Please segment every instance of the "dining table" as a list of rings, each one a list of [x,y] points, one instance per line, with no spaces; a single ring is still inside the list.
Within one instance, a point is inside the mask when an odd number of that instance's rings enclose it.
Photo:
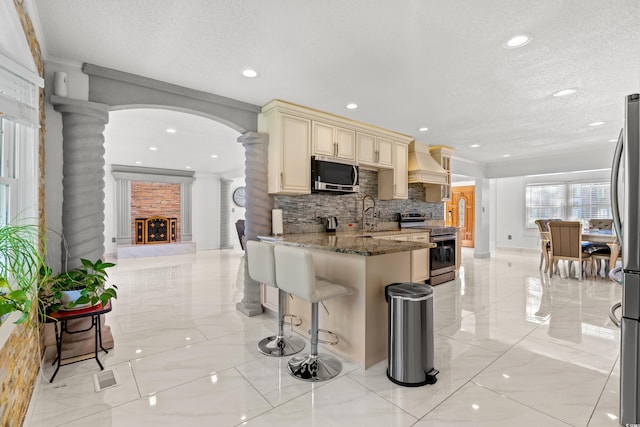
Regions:
[[[617,261],[620,255],[620,244],[616,233],[611,230],[601,230],[587,229],[582,231],[582,241],[585,241],[595,243],[606,243],[610,250],[609,266],[611,268],[615,267]]]
[[[611,230],[584,229],[582,233],[582,242],[602,243],[606,243],[610,250],[609,264],[610,268],[614,267],[620,255],[620,244],[616,234]],[[551,237],[550,232],[546,231],[547,232],[541,232],[541,238],[542,252],[545,256],[545,266],[549,266],[548,252],[547,254],[546,247],[547,243],[551,241]]]

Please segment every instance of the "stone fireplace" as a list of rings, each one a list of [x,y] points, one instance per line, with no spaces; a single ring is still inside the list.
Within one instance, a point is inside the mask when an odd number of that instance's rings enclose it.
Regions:
[[[132,244],[152,244],[177,242],[181,241],[179,223],[181,214],[180,195],[180,184],[137,181],[139,182],[131,182],[131,208]]]
[[[117,165],[112,165],[112,175],[115,179],[116,223],[117,236],[115,240],[118,244],[117,257],[152,256],[195,252],[195,245],[192,241],[192,197],[191,193],[194,172],[187,171]]]

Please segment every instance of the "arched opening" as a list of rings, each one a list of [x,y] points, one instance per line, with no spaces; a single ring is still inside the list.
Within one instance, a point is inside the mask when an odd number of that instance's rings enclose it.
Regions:
[[[181,254],[191,250],[214,249],[227,245],[221,242],[221,235],[235,235],[234,221],[244,217],[244,209],[233,204],[221,187],[231,185],[231,191],[244,185],[244,147],[236,141],[241,132],[201,114],[168,108],[137,106],[109,111],[109,122],[105,128],[105,249],[107,254],[117,254],[118,258],[134,255],[137,249],[147,257],[168,249],[154,244],[144,248],[137,246],[135,220],[156,215],[177,219],[175,238],[171,243],[181,243],[171,248]],[[126,170],[126,184],[131,191],[122,191],[123,186],[116,183],[121,177],[114,176],[113,170]],[[187,184],[192,197],[186,198],[181,193]],[[230,247],[240,248],[237,238]],[[186,185],[184,180],[188,175],[192,177]],[[227,218],[222,224],[219,218]]]

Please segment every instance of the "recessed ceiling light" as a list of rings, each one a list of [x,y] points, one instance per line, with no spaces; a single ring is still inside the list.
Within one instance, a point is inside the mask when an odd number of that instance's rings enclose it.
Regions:
[[[570,89],[566,89],[558,91],[554,93],[553,94],[554,97],[561,97],[573,94],[578,90],[574,88],[568,88]]]
[[[588,126],[593,127],[602,125],[606,122],[600,121],[595,121],[597,122],[593,122],[589,124],[588,125]]]
[[[166,131],[168,133],[175,133],[177,132],[176,129],[171,128],[167,128]]]
[[[608,140],[608,142],[616,142],[619,140],[615,139],[612,139]]]
[[[522,34],[513,37],[508,40],[503,46],[503,47],[512,49],[522,47],[526,45],[531,42],[532,38],[530,35]]]
[[[423,132],[425,132],[429,130],[429,128],[427,127],[422,127],[418,129],[418,131]]]
[[[477,148],[480,147],[480,144],[474,144],[469,147],[473,148]]]
[[[508,154],[504,154],[503,157],[506,157],[504,158],[509,157],[512,155]]]
[[[191,169],[191,166],[187,166],[184,168],[188,169]]]
[[[258,73],[254,70],[250,69],[246,69],[242,71],[242,75],[248,78],[254,78],[258,76]]]
[[[346,108],[351,110],[359,108],[358,107],[358,105],[354,103],[350,103],[346,105]]]
[[[155,147],[151,146],[153,147],[149,147],[149,150],[151,151],[155,151],[159,148]]]
[[[134,162],[139,165],[142,164],[142,163],[143,162],[139,161]]]
[[[213,154],[209,157],[214,158],[218,158],[218,155],[214,154]]]

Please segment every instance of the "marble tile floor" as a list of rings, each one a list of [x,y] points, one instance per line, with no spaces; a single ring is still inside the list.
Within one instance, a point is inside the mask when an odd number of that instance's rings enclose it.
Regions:
[[[276,331],[275,317],[265,314],[249,318],[234,309],[243,296],[242,251],[205,251],[190,255],[119,260],[110,280],[119,286],[120,295],[107,319],[115,339],[115,348],[100,359],[118,374],[120,385],[95,393],[91,375],[99,371],[94,359],[62,367],[53,385],[46,381],[53,369],[44,364],[25,422],[25,427],[82,426],[100,427],[151,426],[290,426],[311,425],[334,426],[618,426],[619,331],[608,318],[608,308],[621,298],[621,286],[603,279],[581,280],[540,274],[538,252],[497,250],[490,259],[474,259],[472,251],[464,249],[460,277],[434,288],[435,368],[440,371],[436,385],[403,388],[386,379],[386,361],[365,370],[345,360],[342,375],[318,385],[295,380],[286,373],[286,358],[271,358],[257,353],[256,341]]]

